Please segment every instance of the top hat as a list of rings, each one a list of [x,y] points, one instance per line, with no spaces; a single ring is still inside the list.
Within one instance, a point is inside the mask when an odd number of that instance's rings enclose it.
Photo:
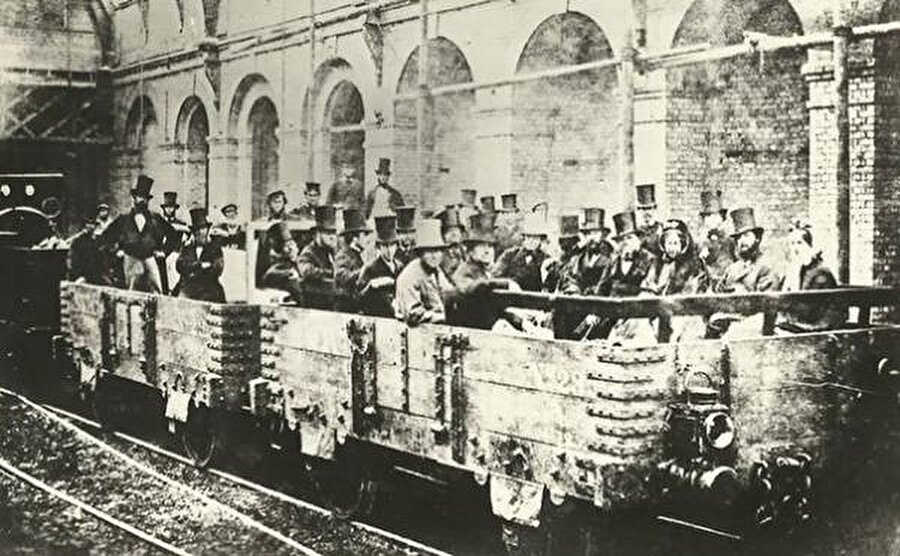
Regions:
[[[378,165],[375,172],[377,174],[390,175],[391,173],[390,167],[391,163],[390,159],[386,158],[380,158]]]
[[[482,210],[486,212],[495,212],[495,196],[484,196],[480,199]]]
[[[578,237],[580,229],[578,215],[563,215],[559,217],[559,239]]]
[[[155,181],[151,178],[143,174],[138,176],[135,187],[131,189],[131,194],[135,196],[143,197],[148,199],[152,198],[151,190],[154,182]]]
[[[628,234],[639,234],[636,222],[635,213],[632,211],[628,211],[613,215],[613,219],[616,232],[616,237],[620,238]]]
[[[177,192],[171,191],[167,191],[163,193],[163,202],[160,206],[166,207],[170,207],[179,208],[180,206],[177,201]]]
[[[591,207],[582,209],[582,220],[580,230],[586,232],[602,230],[609,230],[605,225],[605,210],[601,208]]]
[[[655,195],[655,184],[642,184],[636,186],[637,200],[637,207],[647,209],[655,208],[657,205]]]
[[[463,243],[496,243],[496,238],[494,232],[494,223],[496,216],[494,213],[481,213],[470,216],[468,234]]]
[[[748,207],[731,210],[730,214],[733,222],[733,228],[732,236],[736,237],[748,231],[755,231],[760,234],[763,230],[762,226],[757,226],[753,209]]]
[[[721,198],[722,192],[718,190],[716,191],[702,191],[700,195],[701,203],[701,208],[700,215],[704,216],[715,213],[720,213],[723,209]]]
[[[209,226],[210,224],[207,218],[207,210],[201,207],[191,208],[189,212],[191,220],[191,229],[195,230]]]
[[[284,242],[294,239],[287,222],[283,221],[277,221],[269,228],[268,233],[273,235],[279,250]]]
[[[397,217],[393,216],[379,216],[374,219],[375,223],[376,239],[377,243],[392,243],[397,241]]]
[[[529,213],[525,215],[522,231],[522,235],[535,236],[545,236],[549,235],[549,231],[548,226],[543,214],[537,213]]]
[[[305,183],[305,191],[308,193],[320,194],[321,190],[321,184],[317,182],[311,182],[309,181]]]
[[[397,222],[396,227],[398,232],[411,232],[415,230],[415,216],[416,208],[412,206],[401,206],[396,209]]]
[[[436,216],[441,220],[442,230],[445,231],[453,227],[461,228],[463,227],[458,208],[454,205],[449,205]]]
[[[475,207],[476,203],[477,192],[475,189],[461,189],[461,194],[462,206]]]
[[[368,232],[372,230],[366,226],[365,216],[362,210],[356,209],[344,209],[342,213],[343,217],[343,228],[341,231],[341,235],[345,234],[359,232]]]
[[[443,240],[441,229],[441,224],[440,220],[434,219],[426,219],[419,223],[416,233],[416,245],[417,249],[443,249],[447,247]]]
[[[336,211],[335,207],[328,205],[320,205],[315,207],[315,225],[314,229],[318,231],[332,232],[336,231]]]
[[[280,196],[281,197],[286,201],[286,195],[284,191],[282,190],[277,190],[272,192],[267,195],[267,201],[270,201]]]
[[[220,209],[223,215],[230,210],[234,210],[236,213],[238,209],[237,204],[233,203],[229,203],[225,205]]]
[[[501,211],[508,212],[518,212],[517,201],[517,195],[514,193],[510,193],[501,195]]]

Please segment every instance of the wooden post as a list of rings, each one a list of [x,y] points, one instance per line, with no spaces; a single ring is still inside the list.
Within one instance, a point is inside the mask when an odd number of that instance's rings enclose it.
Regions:
[[[314,128],[315,124],[314,107],[316,60],[315,56],[316,46],[316,32],[315,28],[316,24],[316,7],[315,0],[309,0],[309,66],[308,75],[309,83],[308,87],[307,112],[306,116],[307,140],[306,181],[315,181],[315,132]]]
[[[846,24],[840,0],[836,0],[834,4],[833,51],[833,74],[836,147],[835,165],[836,193],[836,228],[838,244],[838,278],[841,284],[848,284],[850,279],[850,153],[848,79],[848,47],[852,29]]]
[[[632,209],[635,205],[635,177],[634,173],[635,163],[634,137],[635,127],[635,62],[637,52],[635,46],[635,17],[632,0],[625,0],[626,6],[626,27],[619,70],[620,108],[620,170],[621,180],[619,194],[619,198],[626,201],[626,206]]]
[[[430,109],[431,96],[428,77],[429,67],[428,22],[428,0],[420,0],[420,14],[421,32],[418,63],[418,90],[419,94],[417,100],[417,140],[418,174],[419,180],[418,189],[420,204],[424,206],[428,203],[424,196],[430,177],[430,153],[428,152],[430,132]]]

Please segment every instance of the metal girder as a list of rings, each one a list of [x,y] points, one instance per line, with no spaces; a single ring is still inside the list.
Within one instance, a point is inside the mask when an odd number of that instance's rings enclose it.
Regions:
[[[94,98],[83,102],[75,109],[51,126],[43,131],[40,135],[43,138],[50,137],[53,133],[79,116],[93,105],[95,101]]]
[[[21,129],[33,137],[34,135],[33,131],[27,127],[29,123],[52,107],[67,96],[63,93],[53,94],[53,95],[39,107],[33,111],[25,118],[16,122],[15,127],[9,130],[4,130],[5,135],[12,136]]]

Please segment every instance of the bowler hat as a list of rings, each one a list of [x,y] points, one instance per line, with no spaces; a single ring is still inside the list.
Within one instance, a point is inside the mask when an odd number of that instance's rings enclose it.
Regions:
[[[636,223],[635,213],[632,211],[628,211],[613,215],[613,219],[617,238],[621,238],[626,235],[639,233]]]
[[[270,201],[280,196],[281,197],[286,201],[286,195],[284,191],[282,190],[277,190],[272,192],[267,195],[267,201]]]
[[[468,234],[464,241],[465,244],[482,243],[496,243],[496,237],[494,231],[494,222],[496,217],[495,213],[481,213],[470,216]]]
[[[391,171],[390,167],[391,163],[390,159],[386,158],[380,158],[375,174],[390,175]]]
[[[559,239],[578,237],[580,229],[579,224],[579,219],[578,215],[563,215],[559,217]]]
[[[374,218],[375,222],[376,240],[379,243],[392,243],[397,241],[397,217],[393,216],[379,216]]]
[[[368,232],[372,230],[366,226],[365,215],[360,209],[344,209],[342,213],[343,217],[343,228],[341,231],[341,235],[358,232]]]
[[[307,193],[311,193],[318,194],[321,192],[321,184],[317,182],[305,182],[305,189]]]
[[[415,216],[416,208],[412,206],[401,206],[396,209],[397,225],[397,231],[402,232],[411,232],[415,230]]]
[[[153,197],[151,191],[154,181],[152,178],[142,174],[138,176],[135,186],[131,190],[131,195],[142,197],[149,199]]]
[[[582,215],[581,230],[586,232],[602,230],[610,231],[605,225],[605,211],[603,208],[591,207],[587,207],[582,210]]]
[[[231,210],[234,210],[235,212],[239,209],[235,203],[228,203],[221,208],[221,211],[224,215],[227,211]]]
[[[495,207],[495,196],[482,196],[480,200],[483,211],[488,212],[495,212],[496,208]]]
[[[440,220],[434,219],[427,219],[419,222],[416,233],[416,248],[420,250],[431,249],[443,249],[447,247],[443,240],[441,232],[441,224]]]
[[[328,205],[315,206],[315,229],[319,231],[332,232],[336,231],[336,214],[335,207]]]
[[[759,235],[763,231],[762,227],[756,224],[753,208],[747,207],[732,210],[730,214],[733,222],[733,229],[732,236],[736,237],[748,231],[756,231]]]
[[[702,191],[700,196],[701,202],[701,208],[700,215],[704,216],[715,213],[721,212],[723,210],[722,199],[721,201],[722,192],[718,190],[716,191]]]
[[[171,191],[167,191],[163,193],[163,202],[160,206],[167,207],[173,207],[177,209],[181,206],[177,201],[177,192]]]
[[[461,189],[461,199],[464,206],[472,207],[476,206],[477,191],[474,189]]]
[[[442,232],[454,227],[461,228],[463,227],[458,208],[454,205],[448,205],[440,212],[435,216],[441,220]]]
[[[514,193],[510,193],[501,195],[501,211],[506,212],[516,212],[519,210],[517,206],[517,195]]]
[[[191,208],[189,212],[191,220],[191,229],[196,230],[201,228],[208,227],[210,223],[207,218],[207,210],[201,207]]]
[[[655,208],[657,204],[655,196],[655,184],[642,184],[636,186],[637,200],[637,207],[646,209]]]

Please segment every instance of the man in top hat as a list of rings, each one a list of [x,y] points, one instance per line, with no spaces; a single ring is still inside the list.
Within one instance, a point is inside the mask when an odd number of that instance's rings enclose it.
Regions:
[[[501,254],[513,247],[520,245],[522,238],[521,232],[522,232],[523,217],[517,205],[517,194],[513,193],[501,194],[501,206],[497,212],[496,227],[495,234],[496,232],[498,250]]]
[[[90,217],[85,220],[83,229],[70,239],[67,260],[68,279],[73,282],[100,285],[112,285],[112,280],[107,272],[108,264],[104,253],[101,249],[97,238],[101,232],[94,217]]]
[[[416,208],[411,206],[404,206],[398,208],[396,213],[398,242],[397,251],[395,257],[401,269],[406,266],[409,262],[415,258],[414,247],[415,249],[415,232]]]
[[[560,254],[558,258],[545,261],[545,266],[543,270],[544,278],[544,290],[551,292],[559,292],[564,272],[570,268],[571,262],[578,254],[578,246],[580,239],[580,217],[576,215],[560,215],[559,220],[559,228],[558,243],[560,250]]]
[[[495,196],[484,196],[480,198],[481,206],[481,212],[492,213],[496,212],[495,200]]]
[[[761,245],[764,229],[756,224],[753,208],[740,208],[732,211],[731,216],[733,223],[732,237],[735,241],[736,261],[727,267],[718,286],[717,291],[724,293],[742,293],[780,290],[781,284],[781,278],[767,265],[761,262]]]
[[[543,242],[547,240],[548,232],[547,226],[542,214],[534,213],[529,213],[524,220],[524,224],[521,234],[522,239],[520,245],[511,247],[502,253],[492,268],[492,275],[497,278],[507,278],[515,282],[523,291],[541,291],[543,286],[541,270],[544,263],[549,257],[543,249]]]
[[[461,189],[461,201],[458,208],[459,208],[460,219],[462,223],[469,223],[472,216],[481,212],[477,205],[477,191],[474,189]]]
[[[359,307],[361,312],[366,315],[382,317],[394,317],[393,301],[395,296],[396,280],[401,268],[395,256],[397,251],[398,240],[397,231],[397,216],[375,216],[376,248],[376,257],[362,268],[357,283],[357,289],[359,293]]]
[[[286,207],[287,205],[287,200],[285,192],[282,190],[278,190],[267,194],[267,220],[272,221],[276,221],[285,219],[287,215]]]
[[[290,217],[295,219],[314,222],[315,218],[315,208],[321,204],[321,185],[317,182],[305,182],[304,202],[290,211]]]
[[[94,220],[98,228],[102,229],[106,227],[111,220],[110,206],[106,203],[101,203],[96,206],[95,212],[95,216]]]
[[[459,209],[454,205],[447,205],[437,216],[441,222],[441,229],[444,242],[447,248],[444,252],[441,266],[443,271],[448,277],[452,277],[454,273],[459,266],[465,256],[465,249],[462,244],[463,236],[463,227],[460,218]]]
[[[322,309],[332,309],[334,304],[334,255],[337,245],[336,215],[334,207],[328,205],[316,207],[315,239],[303,249],[299,256],[297,265],[304,292],[304,302],[307,307]]]
[[[305,297],[300,277],[300,272],[298,267],[300,251],[295,241],[287,222],[281,221],[275,223],[269,230],[270,235],[275,240],[278,250],[277,260],[266,270],[259,283],[262,287],[278,289],[287,292],[292,302],[303,305]]]
[[[191,220],[191,232],[189,240],[183,245],[177,260],[177,269],[181,278],[177,287],[179,291],[179,296],[195,300],[220,303],[225,303],[225,293],[220,281],[224,266],[224,259],[222,248],[215,242],[210,242],[210,232],[211,224],[208,220],[206,208],[192,208],[189,212]]]
[[[355,209],[343,209],[343,228],[340,233],[342,241],[334,261],[336,298],[335,303],[335,309],[344,312],[356,312],[358,307],[358,282],[364,265],[363,254],[363,236],[372,231],[367,227],[362,211]]]
[[[378,216],[388,214],[394,214],[397,208],[404,205],[404,200],[402,194],[396,189],[389,184],[391,172],[390,167],[390,159],[380,157],[378,166],[375,171],[376,179],[376,187],[371,190],[368,195],[366,201],[366,217],[370,218],[374,215]]]
[[[735,242],[726,229],[725,217],[728,211],[722,206],[721,191],[702,191],[701,196],[701,209],[700,214],[702,221],[700,233],[698,239],[698,250],[700,258],[706,264],[712,285],[720,282],[726,270],[734,261]]]
[[[101,244],[114,246],[117,257],[122,259],[125,284],[128,289],[159,293],[164,293],[161,275],[161,263],[179,242],[178,234],[161,215],[149,209],[153,180],[147,176],[140,175],[131,191],[133,207],[131,211],[118,217],[110,223],[101,236]]]
[[[175,294],[174,290],[177,280],[176,260],[181,247],[191,234],[190,226],[184,221],[178,217],[177,213],[180,206],[177,197],[177,192],[171,191],[163,192],[163,201],[160,206],[163,217],[178,234],[178,243],[171,246],[171,250],[167,249],[170,254],[166,257],[164,266],[161,270],[161,278],[163,282],[163,291]]]
[[[584,294],[597,286],[607,266],[611,263],[616,248],[608,239],[610,230],[605,224],[605,210],[597,207],[587,207],[582,210],[580,227],[579,243],[572,255],[567,266],[563,267],[558,288],[561,292],[568,294]]]
[[[440,265],[445,247],[440,231],[441,221],[434,219],[428,219],[420,222],[417,229],[416,244],[417,257],[402,270],[397,279],[395,303],[395,316],[409,325],[414,326],[424,323],[441,323],[446,321],[446,312],[444,298],[452,293],[453,287],[449,279],[442,271]]]
[[[219,244],[224,248],[243,249],[245,245],[246,233],[242,224],[237,220],[238,214],[238,208],[236,204],[232,203],[227,203],[221,210],[223,220],[211,228],[210,235],[217,238]]]
[[[646,250],[654,254],[658,259],[662,254],[660,246],[660,241],[662,233],[662,225],[659,220],[657,203],[655,193],[655,184],[642,184],[636,186],[636,194],[637,198],[636,209],[636,213],[639,229],[642,235],[642,247]]]
[[[363,209],[365,207],[366,199],[363,182],[355,177],[356,172],[356,168],[351,158],[345,158],[340,165],[340,175],[336,181],[332,183],[326,196],[326,204],[343,208]]]

